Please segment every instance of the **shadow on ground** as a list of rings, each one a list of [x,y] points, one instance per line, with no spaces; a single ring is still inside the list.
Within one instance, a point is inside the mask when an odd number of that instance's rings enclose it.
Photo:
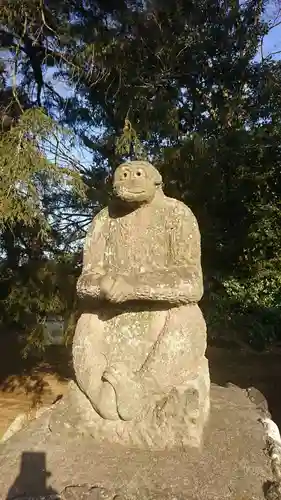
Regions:
[[[229,348],[213,346],[209,346],[207,350],[207,356],[209,360],[210,372],[212,382],[221,386],[226,386],[229,382],[244,389],[251,387],[255,387],[263,394],[267,401],[269,409],[273,419],[281,430],[281,400],[280,396],[281,376],[281,354],[280,350],[261,353],[252,352],[248,350],[244,350],[233,347]]]
[[[41,358],[33,356],[26,359],[22,358],[22,348],[15,334],[0,335],[0,350],[1,354],[0,373],[0,392],[8,394],[22,392],[31,398],[32,407],[38,405],[42,402],[43,395],[50,389],[50,385],[49,381],[51,377],[55,379],[59,382],[66,382],[72,375],[71,352],[64,347],[58,346],[48,347]]]
[[[6,500],[21,498],[27,492],[30,498],[30,495],[40,495],[40,499],[43,495],[45,498],[53,498],[59,493],[46,483],[49,482],[51,474],[47,469],[46,458],[46,454],[43,452],[23,452],[21,456],[21,460],[19,473],[14,482],[9,489],[9,491]]]

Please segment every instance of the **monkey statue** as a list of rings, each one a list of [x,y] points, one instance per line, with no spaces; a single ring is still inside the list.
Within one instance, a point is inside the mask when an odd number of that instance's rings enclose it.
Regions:
[[[201,264],[200,234],[196,219],[190,209],[181,202],[164,195],[162,188],[162,177],[156,168],[147,161],[133,161],[122,164],[116,169],[113,180],[113,198],[111,203],[94,218],[86,238],[83,261],[83,269],[77,285],[78,296],[81,300],[82,313],[77,324],[73,342],[73,361],[77,385],[72,384],[73,398],[93,437],[97,439],[156,449],[177,446],[201,446],[203,430],[209,414],[209,393],[210,385],[208,363],[205,357],[206,343],[206,328],[204,318],[198,305],[203,293],[203,284]]]

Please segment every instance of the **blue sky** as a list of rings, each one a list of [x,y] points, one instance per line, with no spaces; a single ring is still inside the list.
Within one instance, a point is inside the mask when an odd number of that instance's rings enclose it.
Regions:
[[[267,36],[264,39],[263,47],[264,55],[265,56],[275,52],[280,51],[280,53],[273,56],[276,60],[281,58],[281,24],[271,30]]]

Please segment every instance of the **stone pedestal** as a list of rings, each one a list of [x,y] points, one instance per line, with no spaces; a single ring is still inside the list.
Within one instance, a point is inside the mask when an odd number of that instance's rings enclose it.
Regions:
[[[131,446],[142,449],[159,450],[170,448],[177,448],[190,447],[201,448],[203,441],[204,428],[209,416],[210,405],[209,394],[210,387],[208,361],[203,359],[201,373],[188,381],[184,386],[182,392],[174,387],[167,396],[155,396],[154,402],[150,396],[149,402],[137,419],[130,421],[105,419],[99,416],[88,399],[74,382],[70,382],[68,389],[63,400],[50,418],[50,429],[55,432],[63,423],[66,428],[73,428],[94,438],[97,443],[106,442],[119,444],[126,447]]]
[[[38,419],[0,446],[0,498],[4,500],[56,500],[245,500],[264,500],[272,480],[271,463],[265,449],[265,431],[259,420],[261,416],[255,405],[249,399],[245,391],[233,386],[225,388],[217,386],[211,386],[211,415],[205,431],[204,445],[200,451],[194,448],[153,451],[121,446],[113,443],[97,443],[87,431],[79,433],[65,421],[66,412],[62,412],[62,407],[67,408],[67,400],[58,403]],[[74,412],[67,420],[75,419]]]

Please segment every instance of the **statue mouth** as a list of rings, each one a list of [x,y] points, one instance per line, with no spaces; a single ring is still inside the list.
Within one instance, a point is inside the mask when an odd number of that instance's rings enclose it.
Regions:
[[[122,191],[127,194],[144,194],[146,191],[142,189],[143,190],[139,189],[123,189]]]
[[[129,191],[128,189],[127,193],[132,194],[143,194],[146,192],[142,190],[141,191],[139,190],[131,190]]]

